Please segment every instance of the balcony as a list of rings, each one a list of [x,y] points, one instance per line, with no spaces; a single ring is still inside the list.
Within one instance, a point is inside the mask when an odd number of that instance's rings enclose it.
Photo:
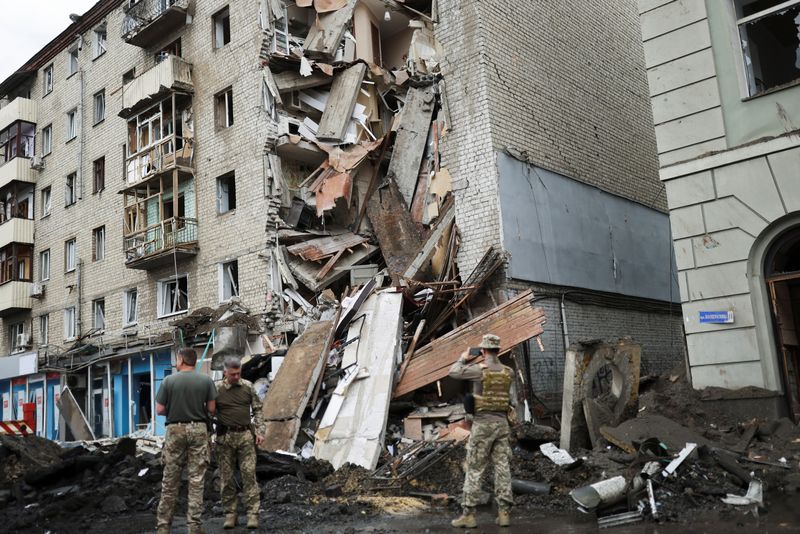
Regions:
[[[20,121],[32,123],[37,123],[37,108],[34,101],[21,97],[17,97],[7,105],[0,109],[0,130],[3,130],[14,122]]]
[[[192,71],[192,65],[177,56],[170,55],[156,65],[125,85],[122,94],[122,109],[118,115],[124,118],[128,118],[149,104],[157,101],[164,96],[174,91],[193,92]]]
[[[0,224],[0,247],[4,247],[14,242],[28,244],[33,244],[34,230],[34,220],[14,217]]]
[[[140,0],[128,9],[122,23],[122,37],[129,44],[144,48],[151,47],[166,36],[185,25],[190,17],[193,4],[192,0]]]
[[[30,310],[32,306],[32,298],[30,294],[32,283],[21,281],[10,281],[0,285],[0,317],[4,317],[25,310]]]
[[[36,182],[37,172],[31,168],[31,159],[24,157],[17,157],[5,163],[0,163],[0,188],[3,188],[15,181],[30,183],[32,184]]]
[[[126,267],[136,269],[154,269],[173,262],[193,257],[197,254],[197,220],[192,218],[174,217],[149,226],[124,237],[124,250],[126,261]]]

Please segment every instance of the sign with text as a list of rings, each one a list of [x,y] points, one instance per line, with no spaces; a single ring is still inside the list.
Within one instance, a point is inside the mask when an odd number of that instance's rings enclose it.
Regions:
[[[701,324],[729,324],[734,323],[734,315],[733,311],[699,311],[699,320]]]

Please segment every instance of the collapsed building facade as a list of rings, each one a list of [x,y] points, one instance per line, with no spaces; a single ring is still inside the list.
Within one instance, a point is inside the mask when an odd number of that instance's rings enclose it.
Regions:
[[[564,355],[572,340],[631,336],[642,344],[642,369],[658,373],[682,361],[681,323],[665,201],[659,182],[637,23],[632,0],[615,0],[575,13],[566,6],[419,0],[100,1],[1,85],[0,128],[7,132],[6,161],[0,173],[9,216],[2,234],[8,278],[0,287],[4,358],[0,359],[3,420],[19,418],[23,402],[35,402],[38,434],[57,439],[59,394],[67,384],[96,435],[123,435],[143,428],[163,433],[163,417],[153,417],[154,393],[170,369],[175,346],[196,345],[202,354],[202,369],[209,373],[216,356],[231,352],[249,356],[273,353],[303,338],[313,352],[326,354],[332,337],[347,335],[347,325],[333,310],[348,296],[384,322],[393,337],[411,324],[404,343],[425,343],[531,297],[550,319],[543,331],[534,328],[516,340],[525,356],[525,376],[545,407],[556,409],[561,395]],[[412,393],[439,380],[425,365],[409,365],[395,395]],[[362,289],[383,272],[389,286],[404,287],[405,298]],[[598,21],[606,21],[604,46],[595,45]],[[400,337],[380,350],[402,353]],[[375,326],[358,334],[382,343]],[[404,299],[420,309],[400,318]],[[530,313],[530,325],[542,326],[542,312]],[[419,350],[458,350],[457,343]],[[320,370],[305,378],[313,387]]]
[[[800,2],[752,2],[737,0],[728,2],[639,1],[640,16],[660,164],[669,204],[692,382],[695,387],[762,388],[773,393],[749,401],[764,413],[788,413],[797,420],[800,415],[800,364],[797,337],[797,252],[799,195],[796,187],[800,158],[800,100],[797,27],[800,20]]]

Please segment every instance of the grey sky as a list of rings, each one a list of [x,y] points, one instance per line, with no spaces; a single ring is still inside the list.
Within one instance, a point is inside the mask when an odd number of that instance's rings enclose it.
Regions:
[[[15,71],[46,44],[71,24],[69,13],[83,14],[98,0],[2,0],[2,16],[0,16],[0,82]]]

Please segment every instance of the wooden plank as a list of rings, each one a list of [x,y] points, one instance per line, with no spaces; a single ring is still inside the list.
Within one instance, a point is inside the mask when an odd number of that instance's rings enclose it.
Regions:
[[[299,427],[301,417],[306,407],[326,360],[329,344],[333,329],[333,321],[320,321],[309,325],[290,347],[280,368],[264,399],[262,414],[268,428],[262,448],[269,451],[282,450],[292,451]]]
[[[368,241],[368,238],[352,233],[346,233],[339,235],[319,238],[287,247],[288,252],[309,261],[319,261],[327,257],[332,256],[345,249],[352,248]]]
[[[435,92],[433,86],[418,88],[412,88],[408,91],[405,105],[400,115],[392,157],[389,166],[387,177],[396,180],[407,206],[411,205],[415,191],[421,163],[424,156],[435,103]]]
[[[356,102],[366,70],[366,65],[362,63],[357,63],[335,77],[331,87],[330,95],[320,121],[316,137],[319,141],[326,142],[341,143],[344,139],[351,121]]]
[[[317,87],[329,84],[333,81],[332,77],[322,72],[317,71],[309,76],[303,76],[295,71],[286,71],[273,74],[274,81],[279,93],[284,93]]]
[[[471,346],[477,346],[484,334],[493,333],[500,336],[503,349],[500,354],[505,354],[518,344],[542,333],[545,320],[544,311],[540,308],[534,308],[531,301],[533,295],[532,291],[528,290],[435,340],[415,352],[410,361],[403,377],[394,390],[394,396],[401,396],[447,376],[449,368],[459,357],[462,352]]]
[[[308,34],[304,42],[304,50],[311,55],[322,55],[330,57],[335,55],[345,31],[347,24],[351,19],[357,0],[348,0],[345,6],[333,12],[322,14],[318,16],[316,23],[312,25]]]
[[[455,211],[454,202],[450,202],[444,214],[438,220],[434,228],[428,237],[422,248],[404,274],[404,277],[408,279],[414,279],[420,271],[433,255],[437,245],[442,236],[455,219]]]

